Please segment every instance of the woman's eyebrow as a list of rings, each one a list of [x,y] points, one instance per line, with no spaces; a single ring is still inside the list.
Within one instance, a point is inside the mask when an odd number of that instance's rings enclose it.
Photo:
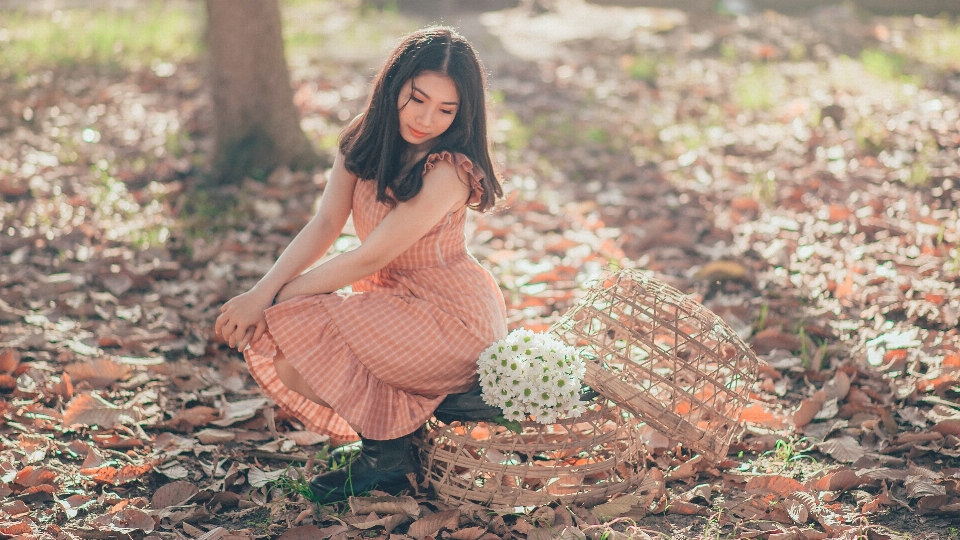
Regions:
[[[432,99],[429,95],[422,90],[417,87],[413,84],[411,84],[411,87],[416,91],[420,93],[425,97],[428,99]],[[449,101],[447,102],[442,102],[442,104],[447,105],[457,105],[460,103],[457,101]]]

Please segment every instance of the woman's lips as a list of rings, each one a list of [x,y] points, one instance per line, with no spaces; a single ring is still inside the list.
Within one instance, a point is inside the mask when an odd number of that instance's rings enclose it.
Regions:
[[[416,138],[422,138],[426,136],[426,132],[421,132],[411,127],[409,128],[408,128],[412,135]]]

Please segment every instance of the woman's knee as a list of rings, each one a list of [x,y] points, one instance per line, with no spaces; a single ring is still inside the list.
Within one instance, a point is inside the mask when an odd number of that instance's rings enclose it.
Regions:
[[[284,383],[287,386],[292,388],[297,386],[297,384],[301,379],[300,375],[284,356],[278,355],[274,359],[274,366],[280,381]]]
[[[279,379],[286,387],[295,392],[320,405],[328,408],[331,406],[317,396],[305,381],[302,375],[289,362],[285,357],[278,355],[274,359],[274,365]]]

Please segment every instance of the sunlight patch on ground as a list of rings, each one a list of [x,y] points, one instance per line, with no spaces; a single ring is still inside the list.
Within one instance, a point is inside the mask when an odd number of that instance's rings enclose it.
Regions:
[[[655,31],[665,31],[686,23],[687,17],[683,11],[669,9],[633,8],[589,4],[582,0],[569,0],[556,3],[556,11],[539,14],[533,14],[523,7],[481,14],[481,21],[491,33],[499,37],[505,49],[519,58],[529,60],[549,58],[557,55],[561,44],[574,40],[604,37],[614,39],[626,39],[636,30]]]

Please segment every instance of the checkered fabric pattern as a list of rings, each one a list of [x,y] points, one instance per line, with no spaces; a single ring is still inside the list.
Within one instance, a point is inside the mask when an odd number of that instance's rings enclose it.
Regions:
[[[467,391],[475,381],[479,353],[506,334],[504,299],[496,282],[466,249],[464,234],[467,205],[451,213],[409,249],[382,270],[352,285],[352,292],[299,297],[267,309],[268,333],[244,353],[251,373],[266,394],[309,429],[342,440],[357,437],[350,425],[357,426],[367,439],[382,440],[403,436],[422,426],[447,394]],[[357,181],[353,201],[353,220],[359,238],[363,241],[389,212],[391,208],[376,201],[375,182]],[[332,406],[333,410],[315,404],[283,386],[272,364],[278,347],[318,396]],[[472,189],[471,203],[483,189],[470,161],[463,155],[445,152],[429,156],[427,171],[440,159],[451,162]]]

